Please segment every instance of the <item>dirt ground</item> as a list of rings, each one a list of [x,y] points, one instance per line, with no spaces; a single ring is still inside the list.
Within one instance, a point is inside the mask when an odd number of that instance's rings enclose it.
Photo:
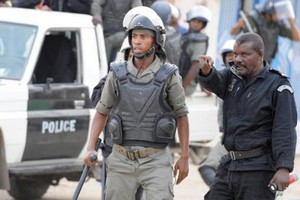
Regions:
[[[201,200],[205,194],[208,190],[208,188],[202,180],[198,172],[198,166],[191,162],[190,167],[190,172],[188,177],[180,184],[175,186],[175,196],[174,200]],[[69,200],[71,199],[77,185],[77,182],[67,181],[66,179],[62,179],[58,186],[52,186],[49,188],[47,193],[43,196],[42,200]],[[85,183],[80,193],[79,200],[101,200],[101,184],[93,179],[91,179]],[[284,200],[300,200],[300,180],[291,185],[284,193]],[[297,155],[295,162],[295,168],[294,172],[300,176],[300,155]],[[13,198],[9,196],[7,192],[0,190],[0,200],[13,200]]]

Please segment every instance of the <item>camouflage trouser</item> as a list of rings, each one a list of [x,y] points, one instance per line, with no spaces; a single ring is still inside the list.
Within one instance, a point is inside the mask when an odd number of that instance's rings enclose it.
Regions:
[[[166,200],[172,200],[174,196],[173,185],[173,177],[172,160],[169,153],[165,150],[163,150],[148,157],[135,160],[135,161],[130,160],[125,156],[113,150],[109,157],[107,159],[107,166],[108,170],[106,186],[106,200],[130,200],[134,199],[138,186],[141,185],[145,193],[146,199],[157,200],[165,199]]]
[[[0,189],[10,190],[9,177],[6,162],[5,148],[4,145],[4,138],[3,138],[1,130],[0,131]]]

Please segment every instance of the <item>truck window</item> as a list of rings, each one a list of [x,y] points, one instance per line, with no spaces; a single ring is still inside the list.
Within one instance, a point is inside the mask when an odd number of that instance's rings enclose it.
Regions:
[[[40,53],[39,58],[36,65],[34,73],[33,83],[39,84],[44,83],[50,78],[52,83],[72,83],[76,82],[77,78],[77,56],[76,52],[77,48],[76,38],[76,32],[53,32],[46,36],[42,47]]]
[[[8,23],[0,22],[0,78],[9,79],[20,80],[23,74],[29,54],[31,50],[35,36],[37,31],[37,27],[32,26],[28,26],[12,23]]]

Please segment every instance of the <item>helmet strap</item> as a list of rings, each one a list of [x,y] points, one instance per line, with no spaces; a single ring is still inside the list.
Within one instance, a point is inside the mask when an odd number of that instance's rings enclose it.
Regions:
[[[155,48],[153,45],[148,51],[142,54],[139,54],[133,53],[133,56],[137,59],[143,59],[147,57],[148,57],[155,52]]]

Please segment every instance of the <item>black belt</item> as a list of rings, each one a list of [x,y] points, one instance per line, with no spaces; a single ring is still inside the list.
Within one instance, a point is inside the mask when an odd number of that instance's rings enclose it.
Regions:
[[[258,148],[246,151],[229,151],[229,155],[231,159],[232,160],[237,160],[249,158],[258,156],[262,155],[266,153],[266,149],[265,147],[262,147]]]

